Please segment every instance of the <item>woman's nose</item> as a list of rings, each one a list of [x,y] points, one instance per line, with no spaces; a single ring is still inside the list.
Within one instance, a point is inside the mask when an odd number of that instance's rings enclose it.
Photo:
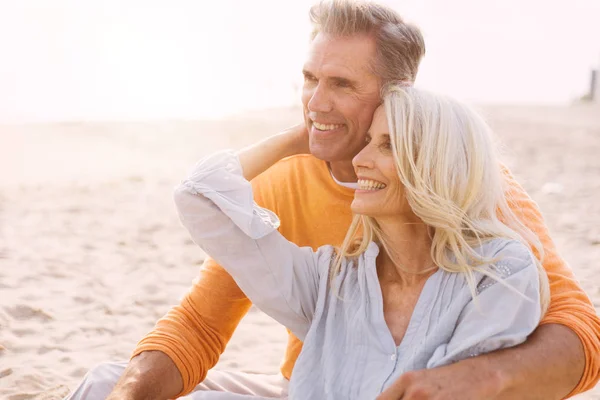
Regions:
[[[373,168],[373,164],[374,165],[370,147],[371,146],[367,145],[353,158],[352,163],[355,169],[366,168]]]

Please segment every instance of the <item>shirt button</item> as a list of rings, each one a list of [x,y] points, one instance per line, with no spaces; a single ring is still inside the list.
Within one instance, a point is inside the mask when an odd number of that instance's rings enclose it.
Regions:
[[[393,362],[394,361],[396,360],[396,354],[392,354],[390,358]]]

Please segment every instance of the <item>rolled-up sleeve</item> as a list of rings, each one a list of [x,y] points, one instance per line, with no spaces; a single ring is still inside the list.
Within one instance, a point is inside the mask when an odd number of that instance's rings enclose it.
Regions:
[[[207,371],[214,367],[240,321],[251,306],[251,302],[243,293],[229,274],[213,260],[209,258],[204,263],[191,288],[185,295],[179,304],[170,309],[167,314],[158,321],[153,330],[140,340],[132,355],[134,357],[145,351],[159,351],[165,353],[174,363],[180,372],[183,382],[183,389],[176,397],[182,396],[188,393],[205,378]]]
[[[549,309],[540,324],[560,324],[567,327],[577,334],[583,346],[585,355],[585,367],[584,372],[578,384],[569,395],[569,397],[593,388],[600,379],[600,320],[591,301],[582,288],[567,263],[560,256],[545,224],[540,210],[537,204],[532,200],[507,169],[505,168],[505,174],[508,185],[508,193],[511,208],[520,220],[539,237],[544,249],[543,266],[547,273],[550,285],[551,299]]]

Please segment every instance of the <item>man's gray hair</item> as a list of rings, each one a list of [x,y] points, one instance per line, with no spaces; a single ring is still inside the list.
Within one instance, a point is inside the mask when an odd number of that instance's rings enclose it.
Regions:
[[[425,53],[425,46],[423,37],[419,29],[415,26],[404,22],[398,13],[389,7],[376,3],[363,0],[323,0],[312,7],[310,11],[310,19],[313,26],[311,41],[321,32],[335,36],[372,35],[376,42],[377,54],[373,67],[375,74],[379,76],[384,84],[394,81],[414,82],[420,62]]]

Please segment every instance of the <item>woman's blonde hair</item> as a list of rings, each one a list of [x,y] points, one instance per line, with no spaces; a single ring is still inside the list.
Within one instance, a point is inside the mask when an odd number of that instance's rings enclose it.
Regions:
[[[518,220],[508,205],[507,188],[491,130],[479,114],[459,101],[401,84],[392,84],[385,87],[383,93],[383,101],[388,121],[393,157],[406,199],[415,215],[429,228],[432,243],[431,257],[436,266],[446,271],[464,273],[474,298],[476,289],[473,272],[478,271],[495,279],[499,278],[484,267],[496,261],[481,256],[475,249],[490,239],[507,238],[519,240],[537,254],[536,262],[539,270],[542,307],[545,312],[549,299],[549,289],[546,274],[541,264],[543,249],[538,237]],[[371,241],[377,242],[390,254],[387,242],[375,220],[369,216],[357,215],[353,220],[342,246],[339,250],[332,269],[332,277],[339,272],[343,257],[355,257],[364,252]]]

